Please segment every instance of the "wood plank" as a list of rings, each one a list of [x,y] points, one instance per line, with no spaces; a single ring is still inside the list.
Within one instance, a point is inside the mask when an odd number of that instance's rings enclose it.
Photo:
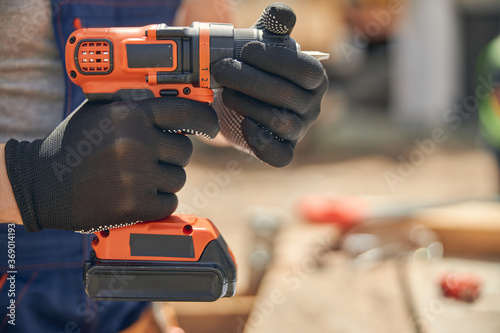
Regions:
[[[446,258],[441,260],[424,263],[420,262],[410,261],[407,266],[408,270],[408,275],[418,320],[424,333],[439,333],[500,332],[500,266],[498,262]],[[473,273],[479,276],[482,282],[482,290],[481,295],[474,303],[466,303],[442,297],[439,284],[442,275],[447,272]]]
[[[436,232],[444,246],[445,255],[478,256],[500,256],[500,203],[496,202],[466,202],[466,203],[443,207],[423,210],[410,219],[411,222],[421,223]]]
[[[271,332],[374,332],[393,333],[412,332],[409,318],[403,300],[394,261],[389,260],[370,269],[356,269],[345,255],[339,252],[329,252],[328,257],[321,251],[332,241],[331,228],[297,225],[284,232],[279,241],[275,261],[265,277],[258,293],[253,311],[250,315],[245,329],[246,333],[258,332],[262,333]],[[319,267],[315,266],[318,260],[324,263]]]
[[[254,303],[254,296],[236,296],[232,298],[226,298],[220,299],[214,302],[206,303],[187,302],[169,303],[176,311],[180,327],[184,329],[186,333],[202,332],[207,333],[236,332],[242,332],[246,321]]]

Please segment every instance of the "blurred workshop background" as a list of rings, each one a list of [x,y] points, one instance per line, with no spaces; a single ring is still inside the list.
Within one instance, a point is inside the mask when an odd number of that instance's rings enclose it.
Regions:
[[[275,169],[232,149],[196,142],[193,161],[187,168],[188,182],[180,194],[179,213],[193,213],[208,217],[218,226],[235,255],[239,265],[239,283],[236,297],[209,304],[174,304],[181,326],[188,332],[384,332],[500,332],[500,205],[497,197],[499,181],[495,150],[495,135],[487,141],[480,134],[479,109],[486,114],[486,130],[492,130],[499,102],[495,97],[495,77],[500,83],[500,71],[495,73],[495,58],[500,68],[500,43],[490,44],[500,34],[500,1],[491,0],[285,0],[297,13],[297,23],[292,35],[304,49],[328,52],[332,57],[323,63],[330,78],[330,85],[319,120],[297,147],[295,160],[287,168]],[[262,0],[235,0],[235,26],[250,27],[269,2]],[[230,1],[218,0],[212,2],[222,11],[232,6]]]

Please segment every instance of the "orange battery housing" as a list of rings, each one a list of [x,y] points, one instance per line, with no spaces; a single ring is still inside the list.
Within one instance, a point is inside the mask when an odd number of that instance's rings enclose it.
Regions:
[[[221,297],[232,297],[235,291],[237,268],[234,256],[215,226],[207,219],[189,215],[175,215],[159,221],[139,223],[134,225],[97,232],[92,244],[94,257],[84,265],[84,280],[85,288],[89,296],[98,300],[184,301],[213,301]]]
[[[198,261],[205,248],[209,242],[216,239],[220,235],[215,225],[205,218],[201,218],[194,215],[173,215],[166,219],[158,221],[139,223],[129,226],[112,229],[95,233],[96,237],[92,244],[97,259],[116,260],[151,260],[156,261],[163,260],[170,261],[175,260]],[[168,252],[173,253],[179,252],[179,256],[169,256]],[[174,243],[178,248],[169,248],[175,246],[170,243]],[[149,253],[153,255],[144,255]]]

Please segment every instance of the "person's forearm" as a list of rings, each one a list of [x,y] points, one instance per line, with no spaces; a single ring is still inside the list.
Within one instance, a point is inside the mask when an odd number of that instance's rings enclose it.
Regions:
[[[0,223],[13,223],[22,224],[22,220],[7,174],[5,159],[5,144],[0,142]]]

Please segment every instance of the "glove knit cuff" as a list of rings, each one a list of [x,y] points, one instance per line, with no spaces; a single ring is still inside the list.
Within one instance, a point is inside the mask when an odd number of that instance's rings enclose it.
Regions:
[[[7,173],[22,219],[25,229],[30,232],[40,231],[42,229],[37,220],[34,204],[30,189],[30,179],[28,170],[29,164],[27,157],[27,148],[30,143],[26,141],[19,142],[13,138],[6,143],[5,150],[5,156]]]

